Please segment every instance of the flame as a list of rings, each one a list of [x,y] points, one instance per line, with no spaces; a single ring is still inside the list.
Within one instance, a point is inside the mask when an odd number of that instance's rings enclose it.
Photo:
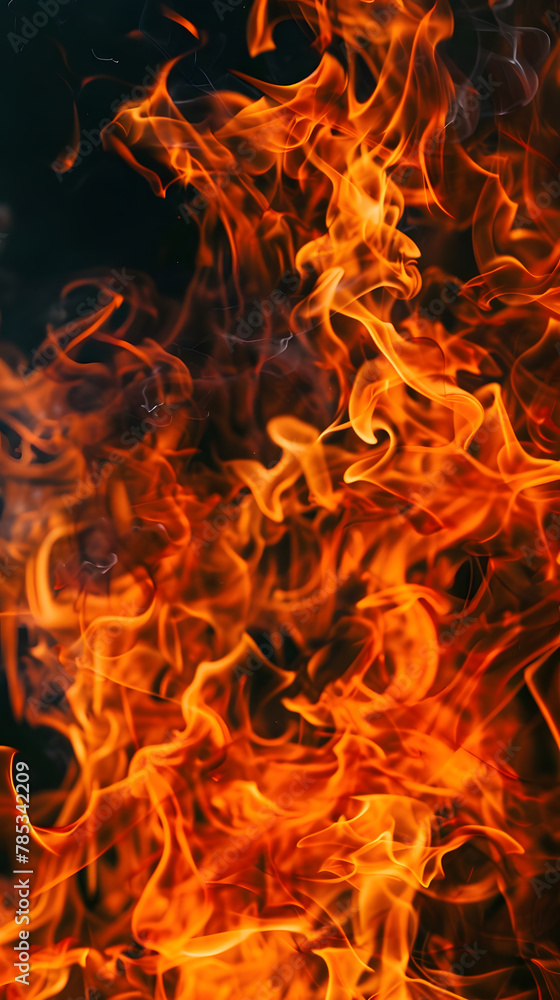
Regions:
[[[461,24],[447,1],[379,0],[254,0],[247,25],[252,57],[275,50],[276,25],[294,18],[312,41],[316,65],[306,78],[285,86],[244,77],[262,96],[227,92],[174,104],[171,62],[142,102],[121,107],[103,142],[174,206],[197,240],[196,265],[181,303],[165,301],[145,275],[87,274],[64,289],[65,300],[96,290],[93,312],[49,333],[31,369],[2,362],[2,473],[5,505],[0,558],[1,639],[14,718],[58,739],[65,766],[60,787],[31,794],[32,921],[30,986],[13,984],[13,882],[5,879],[2,974],[8,997],[158,997],[227,1000],[496,997],[518,1000],[558,995],[560,958],[553,932],[560,854],[553,824],[560,743],[558,698],[560,503],[560,441],[555,384],[560,369],[557,230],[560,200],[546,115],[557,86],[557,53],[543,30],[504,22],[504,4],[488,4],[488,23],[472,20],[480,45],[472,80],[451,60],[449,44]],[[15,817],[14,747],[2,749],[3,814]],[[166,6],[163,12],[204,45],[197,27]]]
[[[167,17],[188,30],[198,41],[200,37],[198,30],[193,23],[175,11],[172,10],[166,5],[162,3],[161,8],[166,17]]]

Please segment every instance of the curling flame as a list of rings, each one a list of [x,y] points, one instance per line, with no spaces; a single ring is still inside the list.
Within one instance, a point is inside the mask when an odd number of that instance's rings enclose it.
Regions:
[[[137,275],[117,295],[101,275],[86,278],[108,297],[44,368],[25,379],[2,361],[3,560],[1,637],[13,713],[30,726],[47,727],[63,747],[65,772],[60,789],[33,795],[32,979],[27,998],[94,996],[201,1000],[499,998],[517,1000],[559,995],[560,957],[552,932],[558,839],[552,831],[560,743],[558,698],[560,502],[560,428],[555,381],[560,373],[559,256],[560,182],[552,173],[551,131],[540,124],[557,92],[557,47],[547,61],[542,31],[500,21],[505,3],[491,5],[473,80],[467,79],[448,55],[458,26],[449,3],[254,0],[247,36],[252,56],[274,50],[277,23],[294,17],[313,41],[317,67],[296,85],[259,83],[259,100],[228,91],[179,107],[173,102],[173,64],[142,103],[122,109],[103,143],[146,179],[156,196],[170,198],[198,241],[195,272],[181,305],[161,300],[148,279]],[[12,915],[2,925],[4,984],[12,983]],[[3,750],[4,816],[15,812],[9,749]],[[166,7],[165,13],[199,39],[196,27]]]

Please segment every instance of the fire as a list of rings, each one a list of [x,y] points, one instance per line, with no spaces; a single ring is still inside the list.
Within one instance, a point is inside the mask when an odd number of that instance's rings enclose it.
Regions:
[[[162,300],[147,276],[86,275],[63,295],[95,293],[93,310],[65,331],[49,328],[38,367],[24,372],[2,360],[2,644],[12,712],[21,725],[46,728],[64,749],[61,787],[32,794],[30,986],[14,985],[12,875],[4,879],[2,975],[7,997],[167,998],[202,1000],[500,998],[520,1000],[559,995],[560,958],[553,932],[560,851],[553,824],[559,752],[560,450],[556,381],[560,370],[557,230],[560,190],[546,115],[556,96],[558,43],[508,7],[489,3],[487,28],[471,80],[450,57],[460,20],[446,1],[379,0],[254,0],[248,20],[249,51],[254,57],[275,49],[277,24],[295,18],[312,45],[317,65],[307,78],[285,86],[246,78],[262,97],[224,91],[180,106],[173,101],[173,63],[142,102],[125,104],[104,136],[104,147],[139,172],[197,237],[196,265],[180,304]],[[14,749],[3,749],[3,816],[15,816]],[[197,26],[166,6],[165,14],[188,32],[186,45],[205,43]]]

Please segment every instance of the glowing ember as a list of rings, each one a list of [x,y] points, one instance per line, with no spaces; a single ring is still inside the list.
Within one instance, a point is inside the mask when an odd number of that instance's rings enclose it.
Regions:
[[[14,984],[13,875],[4,880],[2,975],[7,997],[226,1000],[416,1000],[446,997],[534,1000],[560,995],[560,957],[554,931],[560,885],[557,815],[560,492],[558,225],[560,194],[555,130],[544,124],[556,101],[558,45],[546,56],[551,21],[528,27],[532,11],[491,2],[478,21],[479,56],[469,79],[451,59],[450,41],[463,24],[444,0],[431,7],[409,0],[254,0],[247,25],[251,56],[274,51],[278,24],[293,19],[313,42],[317,66],[308,78],[290,86],[248,80],[262,98],[227,92],[174,104],[170,64],[142,102],[121,108],[103,143],[170,200],[198,240],[196,267],[180,307],[160,300],[142,274],[98,279],[95,309],[60,347],[61,331],[49,330],[49,363],[25,378],[2,362],[3,596],[2,643],[12,709],[18,721],[55,730],[72,750],[60,790],[31,795],[32,921],[29,986]],[[18,780],[5,747],[2,809],[11,831]],[[164,15],[186,30],[186,46],[204,43],[196,25],[166,5]]]

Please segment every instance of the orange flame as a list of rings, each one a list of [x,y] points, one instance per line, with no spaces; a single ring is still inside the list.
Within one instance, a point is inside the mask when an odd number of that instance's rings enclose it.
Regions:
[[[560,434],[554,381],[560,373],[557,228],[560,200],[545,113],[557,83],[557,46],[532,83],[520,26],[501,35],[522,54],[505,59],[510,77],[468,81],[446,53],[456,26],[449,2],[347,0],[254,0],[247,29],[251,56],[274,50],[276,24],[294,17],[312,36],[318,64],[306,79],[284,86],[251,80],[262,98],[225,92],[190,103],[185,113],[172,101],[171,63],[143,102],[121,109],[103,143],[147,179],[156,196],[171,198],[198,239],[196,269],[180,306],[160,299],[149,279],[133,274],[117,293],[104,274],[82,279],[98,288],[97,308],[65,334],[53,328],[39,353],[47,362],[23,376],[3,362],[1,470],[5,489],[1,635],[12,709],[17,719],[58,732],[69,752],[61,788],[31,794],[32,924],[30,986],[13,985],[13,905],[4,909],[2,974],[8,997],[224,998],[231,1000],[494,997],[522,1000],[559,995],[560,958],[553,931],[560,855],[554,823],[560,742],[558,693],[560,505]],[[14,817],[13,750],[3,748],[3,815]],[[515,69],[523,96],[505,110],[505,88]],[[163,8],[198,40],[196,26]],[[493,87],[502,102],[489,118]]]

